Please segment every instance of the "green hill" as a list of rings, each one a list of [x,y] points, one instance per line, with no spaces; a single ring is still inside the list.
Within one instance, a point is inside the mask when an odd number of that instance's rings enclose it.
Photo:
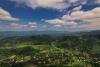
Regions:
[[[35,36],[21,36],[5,37],[1,37],[0,40],[0,67],[99,67],[100,65],[100,36],[98,35],[90,35],[74,36],[59,36],[43,35],[39,35]]]

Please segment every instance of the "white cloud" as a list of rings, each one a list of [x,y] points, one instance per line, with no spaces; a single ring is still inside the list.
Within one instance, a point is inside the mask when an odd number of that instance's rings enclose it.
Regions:
[[[48,23],[53,25],[56,26],[63,26],[69,28],[73,27],[77,25],[77,23],[73,21],[67,21],[60,19],[54,19],[52,20],[46,20],[47,23],[48,21]]]
[[[70,3],[74,3],[78,1],[79,0],[69,0]]]
[[[60,24],[58,25],[63,25],[65,22],[59,19],[55,19],[51,20],[47,20],[45,21],[51,24],[57,25]]]
[[[73,11],[78,11],[82,8],[81,4],[80,6],[74,8]]]
[[[27,29],[36,28],[37,27],[37,23],[33,22],[29,22],[28,24],[16,23],[12,23],[11,22],[10,27],[17,29],[18,29],[29,28]]]
[[[30,22],[27,24],[32,25],[37,25],[37,23],[35,22]]]
[[[37,28],[37,26],[36,25],[32,25],[29,27],[33,28]]]
[[[80,29],[83,30],[95,30],[100,29],[100,7],[96,7],[98,8],[95,8],[89,11],[84,11],[80,10],[74,11],[70,14],[67,14],[62,17],[60,18],[62,19],[57,19],[47,20],[46,22],[50,23],[48,24],[57,25],[62,25],[62,27],[65,26],[63,27],[70,28],[80,30]]]
[[[20,20],[17,18],[12,17],[10,13],[2,8],[0,6],[0,20]]]
[[[63,9],[67,7],[68,5],[63,1],[65,0],[9,0],[12,1],[17,2],[19,4],[23,4],[34,9],[35,8],[39,7],[48,8],[61,9]]]
[[[36,22],[30,22],[28,23],[29,27],[33,28],[37,28],[37,26],[38,26]]]
[[[11,27],[15,29],[19,29],[24,28],[29,26],[25,24],[15,23],[11,23],[10,26]]]
[[[100,4],[100,0],[96,0],[96,3]]]
[[[83,1],[81,0],[81,1],[80,0],[8,0],[13,2],[16,2],[17,4],[21,4],[32,8],[35,9],[35,8],[42,7],[42,8],[65,9],[65,8],[68,8],[70,6],[75,3],[76,6],[78,3],[84,4],[84,2],[86,2],[86,0]],[[79,2],[77,3],[77,2]],[[77,4],[76,4],[77,3]]]
[[[94,21],[100,21],[100,7],[94,8],[93,10],[87,11],[85,12],[85,11],[81,11],[79,10],[79,11],[72,12],[70,15],[65,15],[63,16],[63,20],[81,20],[86,22],[87,21],[87,22],[90,22],[91,21],[91,22],[94,22]],[[92,20],[92,21],[91,20]]]
[[[54,25],[54,27],[63,27],[60,25]]]

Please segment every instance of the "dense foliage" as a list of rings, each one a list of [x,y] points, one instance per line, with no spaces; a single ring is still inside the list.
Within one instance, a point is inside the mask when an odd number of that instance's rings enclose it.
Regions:
[[[39,35],[37,36],[25,36],[9,37],[1,37],[0,40],[0,67],[100,67],[100,36],[98,35],[91,35],[75,36],[55,36],[43,35]]]

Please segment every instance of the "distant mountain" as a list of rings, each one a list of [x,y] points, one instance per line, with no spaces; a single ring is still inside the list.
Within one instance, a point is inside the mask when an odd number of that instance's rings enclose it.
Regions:
[[[100,34],[100,30],[97,30],[93,31],[80,31],[76,32],[62,31],[4,31],[0,32],[0,36],[24,36],[37,35],[52,35],[56,36],[61,35],[65,35],[69,36],[76,35],[76,36],[81,35],[93,35]]]
[[[75,34],[78,35],[96,35],[100,34],[100,30],[93,30],[91,31],[82,31],[73,33],[75,36]]]
[[[65,35],[69,33],[70,32],[64,31],[2,31],[4,32],[0,32],[0,36],[22,36],[35,35]]]

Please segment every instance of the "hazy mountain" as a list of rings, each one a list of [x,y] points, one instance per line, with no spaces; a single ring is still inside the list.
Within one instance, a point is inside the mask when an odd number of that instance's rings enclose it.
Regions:
[[[75,32],[61,31],[4,31],[0,32],[0,36],[22,36],[35,35],[56,35],[54,36],[59,35],[69,35],[67,36],[71,35],[69,36],[74,35],[85,35],[85,34],[89,35],[93,35],[100,34],[100,31],[98,30],[94,30],[96,31],[83,31]]]

